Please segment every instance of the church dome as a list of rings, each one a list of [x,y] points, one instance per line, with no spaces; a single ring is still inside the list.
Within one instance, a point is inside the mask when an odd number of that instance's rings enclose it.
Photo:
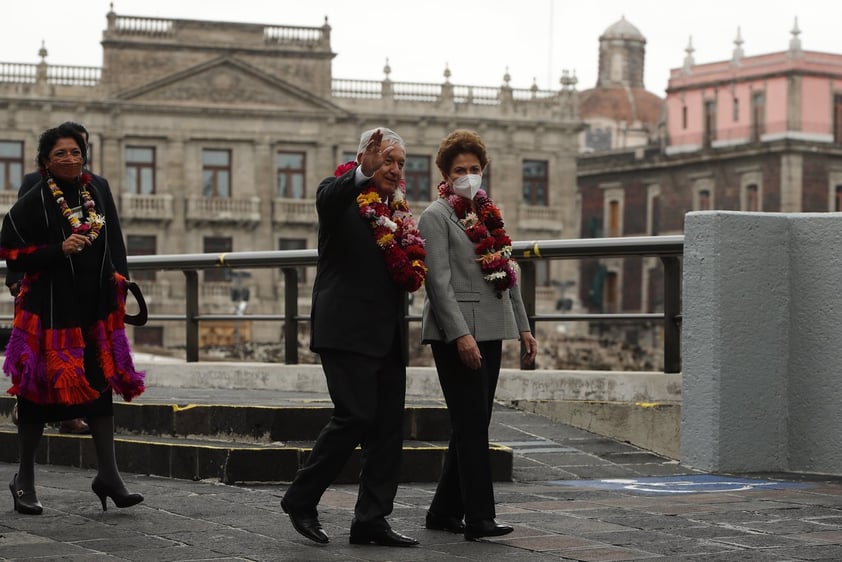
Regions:
[[[600,87],[583,91],[579,95],[581,117],[586,121],[597,119],[607,119],[615,122],[636,123],[655,128],[661,119],[664,100],[656,95],[642,88],[632,88],[620,86]]]
[[[600,38],[600,40],[609,39],[619,39],[636,40],[645,42],[646,40],[642,33],[632,24],[626,20],[623,15],[621,19],[607,28]]]

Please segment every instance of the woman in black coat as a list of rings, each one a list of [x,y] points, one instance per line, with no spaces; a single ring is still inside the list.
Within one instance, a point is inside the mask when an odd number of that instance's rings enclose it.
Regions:
[[[15,319],[3,368],[13,383],[8,392],[18,397],[20,466],[9,485],[16,512],[39,515],[43,510],[35,491],[34,458],[46,423],[81,417],[87,418],[95,446],[98,470],[91,486],[105,510],[107,496],[120,508],[142,502],[142,495],[128,493],[118,470],[114,453],[112,390],[129,400],[144,391],[144,374],[135,370],[124,328],[127,275],[126,254],[113,197],[107,184],[98,184],[84,169],[86,159],[84,138],[73,128],[62,126],[45,131],[40,137],[37,160],[43,179],[13,205],[5,217],[0,232],[0,253],[10,270],[24,273],[16,303]]]

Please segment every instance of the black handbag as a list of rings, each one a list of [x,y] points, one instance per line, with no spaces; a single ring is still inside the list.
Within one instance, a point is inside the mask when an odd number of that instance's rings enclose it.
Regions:
[[[124,317],[124,323],[136,326],[142,326],[146,324],[148,319],[148,308],[140,288],[134,281],[127,281],[127,294],[131,293],[134,297],[138,305],[138,313],[134,315],[130,315],[126,314]]]

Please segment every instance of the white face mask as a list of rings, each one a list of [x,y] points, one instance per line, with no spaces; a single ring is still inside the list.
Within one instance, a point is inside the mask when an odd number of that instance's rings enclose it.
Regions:
[[[482,181],[482,176],[477,174],[466,174],[453,180],[453,187],[454,193],[464,198],[473,199],[481,187]]]

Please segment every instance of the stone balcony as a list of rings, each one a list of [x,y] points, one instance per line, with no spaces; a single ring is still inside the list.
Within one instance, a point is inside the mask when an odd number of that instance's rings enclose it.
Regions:
[[[283,225],[292,223],[299,224],[315,224],[318,220],[315,203],[315,199],[287,199],[275,198],[272,203],[272,220],[275,225]]]
[[[195,225],[205,224],[231,223],[246,228],[255,228],[261,221],[260,202],[259,197],[233,198],[187,197],[186,221]]]
[[[519,231],[540,231],[557,236],[561,234],[563,227],[563,213],[561,207],[545,206],[537,206],[522,204],[518,206],[518,225]]]
[[[158,195],[154,194],[144,195],[128,193],[123,193],[120,198],[121,206],[120,210],[121,220],[126,222],[135,220],[138,221],[155,221],[168,222],[172,221],[174,217],[173,208],[173,196],[169,194]]]
[[[0,216],[5,216],[8,212],[12,205],[16,202],[18,198],[16,190],[6,190],[4,191],[0,191]]]

